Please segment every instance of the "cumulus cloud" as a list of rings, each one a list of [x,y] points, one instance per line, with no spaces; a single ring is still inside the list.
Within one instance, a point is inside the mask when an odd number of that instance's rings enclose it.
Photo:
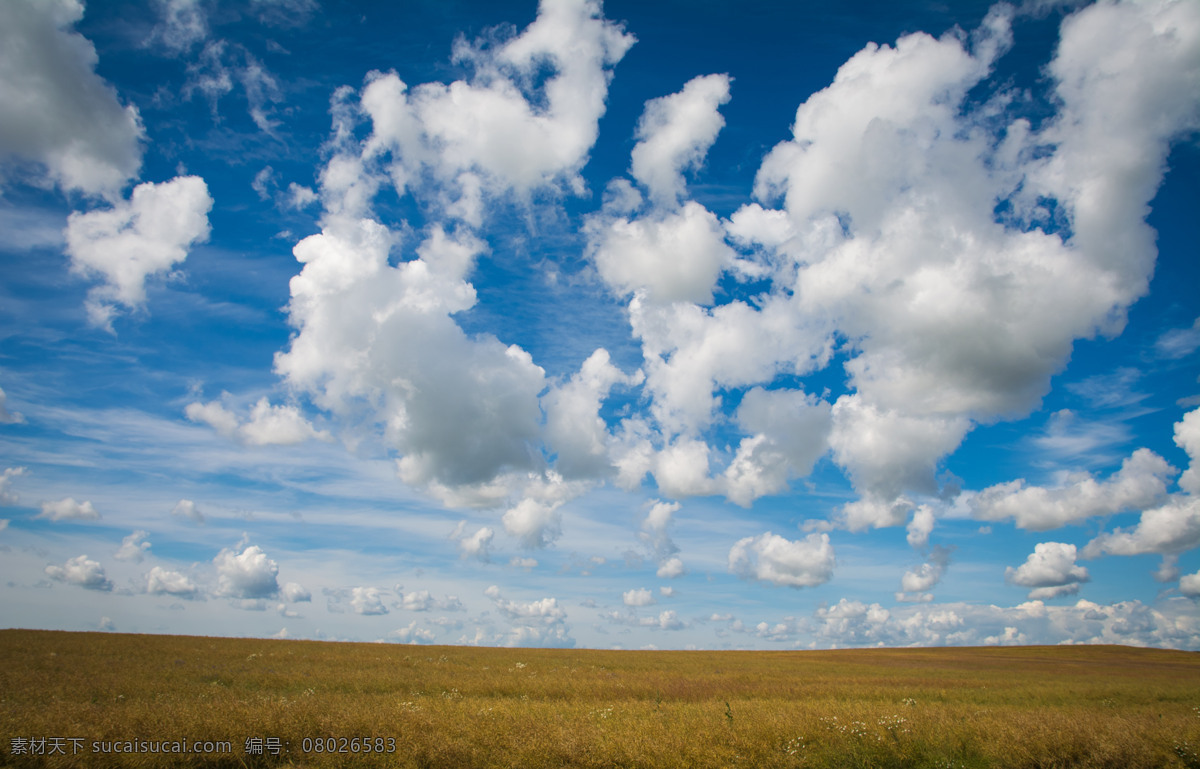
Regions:
[[[681,576],[687,572],[682,561],[679,557],[670,557],[661,563],[656,572],[657,577],[667,579],[673,579]]]
[[[79,502],[70,497],[57,501],[43,502],[37,518],[46,518],[53,521],[70,520],[97,520],[101,517],[90,501]]]
[[[16,504],[19,500],[19,495],[11,490],[12,484],[15,479],[24,475],[29,471],[24,467],[11,467],[5,469],[2,475],[0,473],[0,504],[9,505]]]
[[[495,533],[491,527],[484,526],[479,528],[471,536],[462,536],[461,530],[457,531],[456,537],[459,549],[464,557],[473,557],[485,562],[489,560],[489,548]]]
[[[1023,480],[1016,480],[987,488],[970,499],[969,504],[976,519],[993,521],[1012,520],[1021,528],[1038,531],[1056,528],[1092,517],[1145,508],[1160,502],[1165,498],[1168,480],[1178,471],[1151,450],[1142,448],[1136,451],[1122,463],[1121,469],[1106,481],[1098,481],[1088,473],[1068,474],[1061,485],[1054,487],[1027,486]]]
[[[206,520],[203,514],[196,504],[192,500],[184,499],[180,499],[173,508],[171,512],[172,515],[190,520],[198,524],[204,524]]]
[[[141,563],[144,559],[145,553],[151,548],[151,543],[145,539],[150,535],[146,530],[136,530],[123,539],[120,547],[114,554],[114,559]]]
[[[106,576],[104,568],[96,561],[89,559],[86,554],[67,560],[64,566],[50,565],[45,568],[45,573],[53,579],[89,589],[103,591],[109,591],[113,590],[113,584]]]
[[[943,547],[935,547],[930,555],[929,560],[915,569],[907,570],[901,578],[901,593],[897,594],[897,600],[910,601],[916,600],[923,601],[931,600],[932,596],[928,593],[942,578],[950,562],[951,549]]]
[[[783,491],[791,478],[808,476],[817,460],[827,449],[832,422],[830,405],[798,390],[766,390],[756,386],[745,393],[736,413],[738,425],[751,436],[742,440],[733,459],[724,472],[725,494],[732,501],[745,507],[761,496]]]
[[[156,595],[167,595],[189,599],[199,598],[203,592],[187,575],[160,567],[155,565],[146,575],[146,589],[149,594]]]
[[[1200,572],[1195,573],[1182,576],[1179,582],[1180,591],[1186,596],[1194,598],[1200,598]]]
[[[42,167],[49,181],[65,189],[115,198],[127,181],[138,174],[141,164],[141,142],[144,132],[136,107],[122,105],[114,89],[96,73],[98,57],[92,43],[72,29],[83,17],[84,5],[78,0],[16,0],[0,4],[0,103],[7,105],[0,117],[0,164],[16,159]]]
[[[909,545],[916,549],[924,548],[934,527],[936,519],[933,508],[928,505],[922,505],[915,510],[911,519],[906,528],[907,532],[907,541]]]
[[[283,585],[281,589],[281,595],[285,601],[292,603],[305,602],[311,602],[311,592],[298,583],[292,582],[288,582]]]
[[[1187,493],[1200,496],[1200,409],[1195,409],[1185,414],[1181,420],[1174,425],[1174,442],[1187,453],[1189,460],[1189,467],[1178,480],[1179,487]]]
[[[1070,544],[1055,542],[1038,543],[1022,565],[1016,568],[1008,567],[1005,573],[1006,581],[1016,585],[1033,588],[1029,595],[1029,599],[1040,600],[1078,593],[1081,584],[1091,579],[1087,569],[1076,564],[1076,547]]]
[[[293,445],[312,439],[328,441],[333,439],[327,431],[315,429],[295,405],[273,405],[263,396],[254,406],[248,419],[243,422],[231,411],[216,400],[208,403],[194,402],[186,407],[185,414],[191,421],[208,424],[220,435],[248,446]]]
[[[652,500],[650,508],[641,526],[639,537],[650,550],[652,555],[658,563],[665,565],[668,560],[679,560],[673,557],[679,550],[667,532],[672,517],[682,506],[677,502],[665,502],[658,500]]]
[[[215,557],[213,562],[216,568],[218,580],[216,595],[248,600],[270,598],[279,594],[279,586],[277,581],[278,564],[267,556],[258,545],[247,545],[239,552],[237,547],[224,549]]]
[[[355,587],[350,590],[349,602],[354,612],[361,615],[378,615],[387,614],[389,610],[383,599],[387,593],[383,589],[372,587]]]
[[[452,204],[447,209],[474,226],[481,222],[481,190],[512,190],[521,196],[561,179],[575,190],[582,191],[580,171],[598,134],[598,120],[603,115],[611,69],[635,41],[617,25],[601,17],[599,1],[571,0],[564,2],[541,1],[536,20],[516,36],[492,46],[458,42],[454,58],[473,67],[476,77],[450,84],[428,83],[411,88],[394,73],[372,73],[363,91],[361,106],[371,119],[373,131],[364,151],[369,156],[391,155],[389,174],[401,193],[425,171],[451,186]],[[538,73],[548,75],[535,90],[532,86]]]
[[[654,303],[687,302],[708,303],[712,301],[712,291],[719,274],[733,262],[734,252],[725,244],[723,230],[716,216],[698,203],[689,200],[679,211],[661,212],[634,219],[601,217],[589,220],[586,230],[589,236],[589,254],[604,281],[619,295],[637,294]]]
[[[1085,546],[1081,554],[1085,558],[1094,558],[1104,554],[1122,555],[1159,554],[1168,555],[1177,554],[1200,546],[1200,497],[1184,496],[1170,499],[1163,505],[1141,512],[1138,523],[1133,528],[1120,528],[1098,535]]]
[[[213,203],[204,180],[195,176],[183,176],[161,184],[145,183],[135,187],[129,199],[116,201],[111,208],[71,213],[65,234],[73,272],[104,280],[104,284],[91,289],[87,302],[89,320],[95,325],[109,329],[118,304],[130,310],[143,307],[146,301],[145,283],[149,277],[166,273],[185,259],[191,246],[207,239],[209,232],[208,213]]]
[[[717,108],[730,100],[730,79],[728,75],[716,74],[692,78],[679,93],[647,101],[635,134],[639,140],[632,151],[630,172],[648,191],[652,199],[659,204],[674,204],[684,193],[683,171],[699,167],[724,124]]]
[[[757,537],[747,537],[734,544],[729,553],[729,570],[740,576],[792,587],[810,587],[822,584],[831,578],[835,562],[834,552],[827,533],[811,533],[803,540],[792,541],[768,532]]]
[[[626,606],[637,607],[647,606],[656,603],[651,591],[647,589],[641,588],[627,591],[622,594],[623,602]]]
[[[541,400],[546,413],[545,441],[548,448],[556,454],[555,469],[565,478],[603,477],[611,473],[613,467],[609,455],[610,436],[605,422],[599,415],[601,404],[615,385],[635,386],[641,383],[643,377],[640,371],[630,375],[625,374],[612,364],[608,351],[602,348],[592,353],[582,364],[579,371],[563,384],[553,388]]]

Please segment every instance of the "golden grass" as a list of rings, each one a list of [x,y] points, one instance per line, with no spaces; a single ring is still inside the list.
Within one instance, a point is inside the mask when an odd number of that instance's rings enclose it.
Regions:
[[[524,769],[650,767],[1200,767],[1200,654],[1114,647],[1054,647],[774,652],[634,652],[433,647],[6,630],[0,632],[0,766],[272,766],[511,767]],[[202,755],[93,753],[93,741],[180,740],[229,741],[231,753]],[[14,738],[81,738],[77,754],[67,742],[64,755],[14,755]],[[246,738],[278,738],[280,754],[247,755]],[[353,737],[394,739],[394,752],[366,754]],[[313,739],[344,738],[346,753],[317,752]]]

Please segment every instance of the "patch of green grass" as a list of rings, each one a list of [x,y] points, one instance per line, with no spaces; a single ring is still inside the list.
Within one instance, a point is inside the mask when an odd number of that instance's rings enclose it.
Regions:
[[[595,768],[638,767],[1200,767],[1200,654],[1110,647],[867,650],[780,652],[634,652],[431,647],[0,630],[0,766],[84,766],[331,767],[335,766]],[[231,752],[182,756],[145,753],[95,754],[93,741],[182,740],[229,741]],[[82,750],[55,756],[14,752],[14,739],[79,738]],[[279,753],[247,754],[247,738],[278,740]]]

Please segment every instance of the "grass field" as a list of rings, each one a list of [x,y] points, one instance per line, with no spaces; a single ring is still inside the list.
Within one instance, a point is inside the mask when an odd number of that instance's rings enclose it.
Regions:
[[[768,652],[666,652],[435,647],[6,630],[0,632],[0,766],[108,766],[693,767],[1200,767],[1200,654],[1118,647],[1044,647]],[[187,748],[188,754],[148,752]]]

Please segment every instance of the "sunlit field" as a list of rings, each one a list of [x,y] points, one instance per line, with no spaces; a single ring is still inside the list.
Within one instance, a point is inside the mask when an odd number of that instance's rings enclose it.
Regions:
[[[0,630],[0,764],[28,766],[735,767],[1200,767],[1200,653],[1111,647],[1063,647],[745,652],[547,650],[438,647]]]

